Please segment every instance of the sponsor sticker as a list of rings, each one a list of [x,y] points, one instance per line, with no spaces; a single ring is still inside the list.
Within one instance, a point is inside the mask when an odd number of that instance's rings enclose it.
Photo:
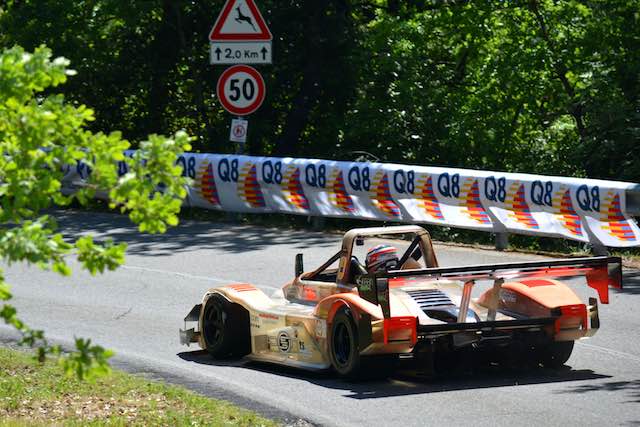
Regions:
[[[287,333],[283,331],[278,334],[278,338],[277,342],[279,350],[282,352],[288,353],[291,349],[291,339]]]
[[[357,284],[362,291],[372,291],[372,290],[374,286],[374,278],[366,276],[361,276],[357,278]]]
[[[260,320],[265,323],[275,323],[280,320],[279,316],[267,313],[261,313],[258,315]]]
[[[250,324],[251,328],[256,329],[260,329],[260,320],[259,316],[255,315],[251,315],[250,320]]]

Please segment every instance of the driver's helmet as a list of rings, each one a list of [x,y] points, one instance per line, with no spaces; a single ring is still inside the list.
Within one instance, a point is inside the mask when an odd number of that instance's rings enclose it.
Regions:
[[[399,260],[397,253],[397,249],[393,246],[381,244],[374,247],[369,250],[366,256],[366,268],[369,273],[373,273],[381,271],[385,271],[392,268],[397,268]]]

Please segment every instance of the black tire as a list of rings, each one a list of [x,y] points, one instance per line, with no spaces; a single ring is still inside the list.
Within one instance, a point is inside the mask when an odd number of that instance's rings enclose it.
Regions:
[[[571,355],[574,347],[574,341],[554,341],[539,349],[539,360],[542,365],[547,368],[558,368],[562,366],[567,362]]]
[[[350,379],[359,379],[361,372],[361,358],[359,349],[357,328],[350,311],[347,307],[342,307],[336,314],[333,320],[329,344],[329,353],[331,364],[335,371],[341,376]]]
[[[248,311],[239,305],[231,303],[225,299],[222,295],[216,294],[207,300],[204,310],[203,317],[202,332],[207,350],[211,356],[217,359],[232,357],[241,357],[251,352],[249,317]]]

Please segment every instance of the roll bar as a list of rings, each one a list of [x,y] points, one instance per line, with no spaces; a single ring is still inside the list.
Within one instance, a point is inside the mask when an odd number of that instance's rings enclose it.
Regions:
[[[402,226],[381,227],[359,228],[353,229],[345,233],[342,244],[340,261],[337,276],[337,283],[341,285],[347,285],[350,269],[350,261],[353,250],[353,246],[357,239],[362,237],[383,236],[388,236],[408,234],[412,234],[419,238],[419,246],[428,268],[437,268],[438,264],[429,233],[422,227],[415,225],[404,225]]]

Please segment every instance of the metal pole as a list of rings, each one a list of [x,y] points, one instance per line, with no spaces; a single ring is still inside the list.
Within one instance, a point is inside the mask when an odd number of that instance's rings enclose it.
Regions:
[[[475,282],[474,280],[470,280],[464,283],[464,284],[462,297],[457,320],[458,323],[465,323],[468,311],[470,301],[471,297],[471,292]]]
[[[492,295],[490,301],[490,305],[487,317],[487,321],[495,321],[499,300],[499,296],[501,287],[504,282],[504,278],[499,278],[494,281],[493,290]]]
[[[640,185],[633,186],[633,188],[626,190],[626,200],[625,213],[632,216],[640,216]]]
[[[495,234],[495,246],[496,250],[501,251],[505,251],[508,247],[509,233],[507,232],[499,232]]]
[[[315,231],[323,231],[326,223],[326,218],[324,217],[315,216],[311,217],[312,230]]]

